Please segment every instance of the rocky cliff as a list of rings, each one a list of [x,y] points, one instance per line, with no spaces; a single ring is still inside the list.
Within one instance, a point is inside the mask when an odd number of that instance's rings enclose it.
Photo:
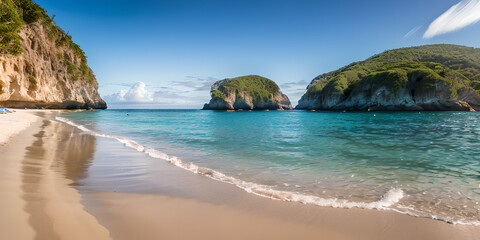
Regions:
[[[357,62],[335,71],[318,76],[310,83],[296,108],[301,109],[344,110],[410,110],[414,111],[431,110],[471,111],[480,110],[480,49],[451,45],[430,45],[425,46],[399,49],[388,51],[370,58],[362,62]]]
[[[41,7],[29,0],[1,0],[0,5],[1,18],[0,27],[0,106],[23,108],[85,109],[89,108],[98,109],[105,109],[107,106],[98,93],[98,84],[92,71],[88,66],[84,52],[72,41],[70,36],[57,26]]]
[[[204,105],[204,110],[237,110],[241,109],[248,110],[291,110],[292,106],[288,97],[281,92],[277,84],[271,80],[260,76],[252,75],[218,81],[211,86],[211,99],[209,103]]]

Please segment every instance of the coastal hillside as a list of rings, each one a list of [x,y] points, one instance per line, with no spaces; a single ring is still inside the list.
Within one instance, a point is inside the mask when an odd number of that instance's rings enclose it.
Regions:
[[[60,27],[56,26],[54,20],[48,16],[45,10],[35,3],[29,0],[0,0],[0,106],[23,108],[48,108],[71,109],[105,109],[107,106],[98,93],[98,84],[92,71],[87,64],[87,59],[83,50],[73,42],[71,36],[64,32]]]
[[[346,110],[438,110],[469,111],[480,110],[480,49],[461,46],[440,44],[390,50],[361,62],[353,63],[338,70],[321,75],[312,80],[296,108],[301,109]]]
[[[281,92],[279,86],[272,80],[256,75],[250,75],[218,81],[211,86],[211,99],[209,103],[204,105],[204,110],[237,110],[241,109],[250,110],[291,110],[292,106],[288,97]]]

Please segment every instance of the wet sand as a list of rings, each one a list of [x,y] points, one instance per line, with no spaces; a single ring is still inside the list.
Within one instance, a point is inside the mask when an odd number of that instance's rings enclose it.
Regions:
[[[37,112],[39,119],[0,149],[2,166],[0,174],[0,190],[2,194],[0,201],[0,239],[111,239],[108,230],[98,223],[95,217],[85,211],[83,206],[80,202],[81,196],[79,192],[71,186],[73,181],[65,177],[68,169],[69,162],[82,159],[82,155],[74,155],[66,148],[62,148],[63,141],[60,137],[66,134],[62,125],[48,119],[51,113],[47,112]],[[77,137],[69,140],[75,141]]]
[[[39,113],[39,120],[1,147],[0,190],[2,194],[0,201],[0,239],[477,239],[480,234],[480,227],[454,225],[429,219],[417,218],[389,211],[354,209],[338,209],[271,200],[253,195],[231,185],[215,181],[206,177],[196,175],[171,165],[164,161],[150,158],[144,154],[125,147],[114,139],[99,138],[86,134],[71,126],[55,121],[50,113]]]

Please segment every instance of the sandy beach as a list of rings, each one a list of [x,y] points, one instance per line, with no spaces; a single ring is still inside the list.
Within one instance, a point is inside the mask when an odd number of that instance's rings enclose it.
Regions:
[[[413,217],[389,211],[356,209],[340,209],[273,200],[252,195],[236,187],[194,174],[125,147],[117,141],[85,134],[78,129],[55,120],[53,111],[18,111],[12,114],[0,115],[0,122],[6,131],[1,137],[0,151],[2,166],[0,170],[0,190],[2,194],[0,201],[0,239],[477,239],[480,234],[480,227],[450,224],[430,219]]]
[[[33,114],[31,114],[35,111],[20,110],[16,110],[15,114],[9,113],[11,114],[0,114],[0,122],[1,126],[3,126],[2,130],[2,134],[0,136],[0,145],[3,145],[7,143],[11,137],[17,135],[23,130],[27,128],[34,122],[39,118]]]

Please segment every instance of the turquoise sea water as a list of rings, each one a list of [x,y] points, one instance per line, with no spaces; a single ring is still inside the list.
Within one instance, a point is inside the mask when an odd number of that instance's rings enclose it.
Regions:
[[[178,166],[199,174],[236,185],[251,193],[276,199],[328,206],[349,208],[354,207],[377,209],[387,209],[412,215],[439,219],[450,222],[479,225],[480,219],[480,114],[465,112],[344,112],[272,111],[235,112],[188,110],[108,110],[98,111],[61,113],[57,119],[79,127],[90,134],[117,138],[128,146],[157,158],[167,160]]]

